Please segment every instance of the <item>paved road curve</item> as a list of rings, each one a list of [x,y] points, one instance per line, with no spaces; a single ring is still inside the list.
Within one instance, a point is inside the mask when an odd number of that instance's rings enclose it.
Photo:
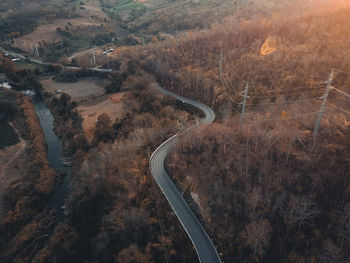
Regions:
[[[217,250],[206,232],[203,228],[198,220],[178,191],[166,172],[164,166],[164,162],[166,157],[176,144],[178,135],[175,135],[158,147],[151,157],[149,162],[152,175],[161,189],[179,220],[190,238],[197,252],[200,262],[205,263],[212,263],[221,262]],[[207,106],[200,103],[173,93],[160,87],[156,88],[164,94],[170,95],[181,101],[192,105],[202,110],[205,114],[205,118],[200,122],[207,125],[209,125],[215,120],[215,113]]]

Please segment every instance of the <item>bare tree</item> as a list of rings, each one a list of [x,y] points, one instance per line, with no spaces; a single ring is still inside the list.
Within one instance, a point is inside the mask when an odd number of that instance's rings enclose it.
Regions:
[[[326,240],[328,241],[324,241],[322,245],[322,250],[319,255],[319,262],[324,263],[336,263],[334,262],[341,263],[346,262],[344,258],[344,251],[335,244],[330,240]]]
[[[261,220],[255,221],[246,226],[244,230],[243,237],[244,238],[246,243],[252,250],[254,254],[260,258],[262,258],[265,254],[267,249],[268,249],[270,242],[270,235],[272,230],[270,224],[267,219],[263,219]]]

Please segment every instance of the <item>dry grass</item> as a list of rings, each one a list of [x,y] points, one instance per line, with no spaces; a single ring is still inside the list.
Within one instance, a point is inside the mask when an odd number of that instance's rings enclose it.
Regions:
[[[4,150],[0,150],[0,220],[3,216],[4,211],[3,208],[3,198],[9,185],[13,182],[20,179],[23,175],[24,176],[27,169],[26,155],[24,150],[27,145],[25,141],[21,140],[18,144],[9,147]]]
[[[99,115],[105,113],[109,115],[113,122],[116,118],[121,118],[124,112],[122,100],[124,93],[117,93],[105,98],[104,100],[96,104],[86,103],[83,105],[78,106],[78,113],[82,116],[83,120],[83,129],[86,137],[89,142],[91,142],[93,138],[94,134],[95,124]]]
[[[76,102],[80,102],[92,99],[101,96],[105,93],[103,86],[105,83],[100,80],[95,80],[91,78],[86,78],[74,83],[59,83],[54,81],[50,78],[51,79],[42,80],[41,82],[45,90],[51,93],[55,93],[55,91],[60,89],[64,93],[66,93],[70,95],[72,99],[76,101]]]
[[[56,19],[52,24],[43,19],[39,23],[39,25],[35,31],[27,35],[21,37],[17,39],[17,43],[18,47],[24,51],[30,51],[31,47],[40,44],[38,43],[44,41],[48,43],[56,42],[62,40],[62,36],[55,30],[59,27],[63,29],[67,26],[69,26],[69,31],[81,30],[85,28],[92,27],[98,27],[105,23],[104,18],[109,19],[107,15],[102,11],[98,1],[92,1],[85,4],[84,7],[86,9],[77,11],[79,17],[75,18],[67,19]],[[93,19],[91,18],[93,15]]]

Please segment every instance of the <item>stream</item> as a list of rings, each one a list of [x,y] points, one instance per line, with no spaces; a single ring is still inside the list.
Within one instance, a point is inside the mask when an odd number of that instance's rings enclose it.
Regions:
[[[39,119],[45,135],[46,142],[48,146],[48,160],[51,166],[56,172],[61,171],[66,172],[61,184],[57,186],[50,200],[51,205],[56,208],[58,217],[62,219],[66,211],[64,207],[65,198],[68,196],[69,190],[69,185],[71,174],[71,167],[65,166],[63,161],[65,157],[64,155],[63,146],[62,140],[55,134],[54,129],[54,118],[50,111],[45,104],[44,101],[36,97],[33,97],[33,102],[35,109],[37,115]]]

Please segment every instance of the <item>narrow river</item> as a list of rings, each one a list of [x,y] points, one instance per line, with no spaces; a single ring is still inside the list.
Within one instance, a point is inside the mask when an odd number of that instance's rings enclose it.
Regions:
[[[59,138],[54,131],[54,118],[50,111],[46,106],[43,100],[34,97],[33,102],[37,116],[39,117],[40,123],[43,129],[48,147],[48,159],[51,166],[55,171],[62,171],[66,173],[61,185],[57,186],[51,198],[50,202],[52,206],[56,208],[58,217],[61,218],[63,217],[63,211],[62,207],[69,192],[69,183],[71,175],[71,168],[66,166],[62,162],[63,157],[64,159],[64,154],[62,141]]]

